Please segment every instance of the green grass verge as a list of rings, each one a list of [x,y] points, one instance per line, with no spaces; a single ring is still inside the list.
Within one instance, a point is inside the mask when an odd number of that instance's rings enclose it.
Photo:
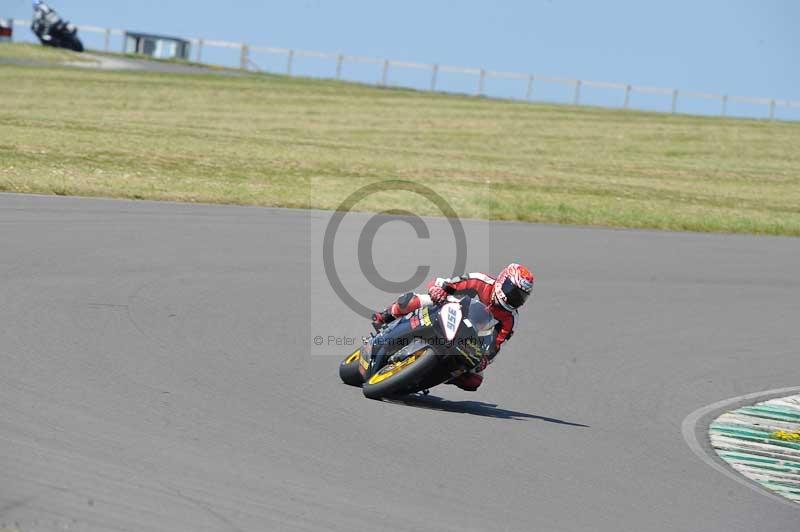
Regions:
[[[0,65],[4,101],[0,109],[0,191],[230,203],[332,209],[357,186],[381,179],[407,179],[429,184],[447,198],[462,216],[571,224],[800,236],[800,124],[668,115],[566,106],[538,105],[401,90],[377,89],[363,85],[265,75],[238,77],[104,71]],[[423,214],[437,214],[436,209],[410,194],[375,194],[356,206],[359,210],[412,209]]]
[[[0,43],[0,62],[4,59],[22,62],[29,61],[34,63],[58,65],[68,63],[84,62],[89,63],[96,62],[96,60],[83,54],[69,50],[46,47],[37,44],[21,43]]]

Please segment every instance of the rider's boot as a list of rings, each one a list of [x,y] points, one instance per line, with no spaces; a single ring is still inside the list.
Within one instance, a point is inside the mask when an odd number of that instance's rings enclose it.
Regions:
[[[448,381],[445,383],[455,385],[461,389],[467,391],[475,391],[479,388],[483,381],[483,377],[481,373],[466,372]]]

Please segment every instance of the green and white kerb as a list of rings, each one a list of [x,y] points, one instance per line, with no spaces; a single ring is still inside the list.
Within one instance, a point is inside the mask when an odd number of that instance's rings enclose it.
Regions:
[[[741,474],[780,495],[800,504],[800,394],[787,397],[773,399],[750,406],[745,406],[721,415],[710,426],[709,432],[711,445],[719,456]]]

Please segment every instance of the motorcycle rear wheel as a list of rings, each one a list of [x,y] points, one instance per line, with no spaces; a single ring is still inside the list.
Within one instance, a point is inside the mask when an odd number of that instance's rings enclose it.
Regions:
[[[72,50],[76,52],[84,52],[84,47],[81,41],[75,36],[70,36],[64,40],[64,47]]]
[[[360,347],[349,355],[340,363],[339,370],[339,375],[342,381],[346,384],[360,387],[363,383],[363,378],[359,370],[361,348]]]

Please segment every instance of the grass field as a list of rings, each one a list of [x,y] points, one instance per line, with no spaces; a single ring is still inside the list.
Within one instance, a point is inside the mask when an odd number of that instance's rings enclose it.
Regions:
[[[464,216],[574,224],[700,231],[741,232],[800,236],[800,123],[773,122],[682,116],[509,102],[268,75],[238,77],[100,71],[70,68],[0,65],[3,87],[0,109],[0,191],[217,202],[331,209],[355,186],[386,178],[415,180],[433,186]],[[357,206],[362,210],[411,208],[425,215],[437,212],[409,194],[377,194]],[[0,45],[0,58],[31,53],[24,45]]]
[[[74,62],[96,62],[94,59],[83,54],[79,54],[66,50],[45,47],[38,45],[0,43],[0,60],[5,59],[11,59],[23,61],[30,61],[38,63],[60,64]]]

